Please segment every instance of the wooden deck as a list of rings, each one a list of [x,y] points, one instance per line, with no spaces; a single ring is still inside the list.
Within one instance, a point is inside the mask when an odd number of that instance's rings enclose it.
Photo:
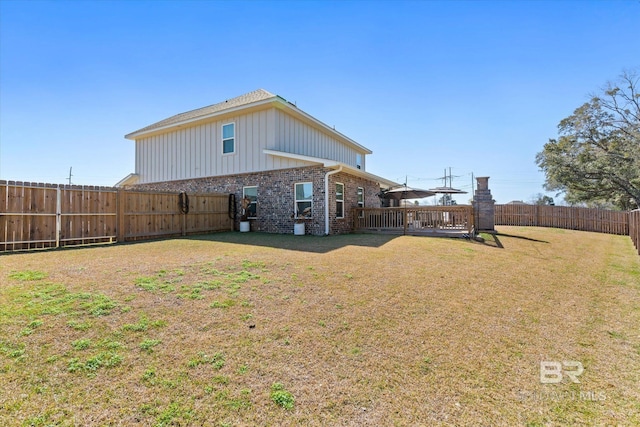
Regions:
[[[354,208],[354,232],[371,233],[432,236],[437,237],[471,237],[474,232],[474,214],[473,207],[469,205],[460,205],[456,206],[411,207],[381,208]]]

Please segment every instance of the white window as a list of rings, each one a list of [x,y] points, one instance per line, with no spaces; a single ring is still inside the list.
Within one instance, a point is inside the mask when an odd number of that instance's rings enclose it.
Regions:
[[[336,183],[336,218],[344,218],[344,184],[340,183]]]
[[[357,155],[356,153],[356,165],[357,169],[362,169],[362,155],[358,153]]]
[[[297,218],[302,217],[311,217],[312,213],[313,193],[313,187],[311,182],[307,182],[303,183],[296,183],[294,191],[295,191],[295,206],[294,204],[295,215]]]
[[[246,212],[247,218],[257,218],[257,186],[248,186],[243,188],[243,199],[248,198],[250,202],[246,208]]]
[[[357,207],[360,208],[364,208],[364,190],[362,187],[358,187],[357,190]],[[360,211],[359,217],[364,217],[364,212]]]
[[[235,152],[235,123],[230,123],[222,126],[222,140],[223,154],[230,154]]]

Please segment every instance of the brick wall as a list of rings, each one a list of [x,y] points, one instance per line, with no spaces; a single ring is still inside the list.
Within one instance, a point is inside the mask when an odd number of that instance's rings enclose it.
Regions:
[[[324,206],[324,176],[330,169],[319,166],[287,169],[254,173],[145,184],[134,186],[138,188],[165,191],[185,191],[189,193],[211,192],[216,193],[232,193],[236,195],[238,214],[236,221],[236,229],[239,228],[240,203],[244,186],[257,186],[257,218],[251,220],[251,230],[275,233],[292,234],[294,221],[294,183],[313,182],[313,199],[312,218],[305,220],[305,234],[324,235],[325,229]],[[365,207],[380,207],[380,201],[377,196],[379,189],[377,183],[343,173],[330,175],[329,188],[330,205],[329,203],[331,234],[347,233],[352,231],[353,221],[351,209],[357,206],[357,187],[363,187],[365,191]],[[345,183],[345,219],[336,219],[335,182]]]
[[[365,207],[381,207],[381,202],[378,196],[380,189],[379,185],[375,182],[366,180],[362,178],[341,172],[336,174],[330,175],[329,186],[329,204],[330,226],[331,234],[342,234],[352,232],[354,221],[352,209],[358,207],[357,202],[357,188],[361,186],[364,190],[364,199]],[[344,184],[344,218],[336,218],[336,183],[340,183]]]

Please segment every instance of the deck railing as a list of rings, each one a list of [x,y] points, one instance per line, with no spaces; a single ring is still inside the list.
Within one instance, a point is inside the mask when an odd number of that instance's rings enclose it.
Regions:
[[[469,205],[459,205],[455,206],[428,206],[381,208],[354,208],[354,232],[384,232],[404,234],[428,234],[432,233],[443,234],[456,232],[462,234],[472,234],[474,230],[474,220],[473,207]]]

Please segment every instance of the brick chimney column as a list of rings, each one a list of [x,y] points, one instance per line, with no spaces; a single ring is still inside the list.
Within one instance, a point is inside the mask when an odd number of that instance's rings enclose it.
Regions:
[[[476,232],[483,231],[495,232],[495,202],[492,197],[488,184],[489,177],[477,177],[477,188],[474,195],[473,202],[474,211],[476,223]]]

